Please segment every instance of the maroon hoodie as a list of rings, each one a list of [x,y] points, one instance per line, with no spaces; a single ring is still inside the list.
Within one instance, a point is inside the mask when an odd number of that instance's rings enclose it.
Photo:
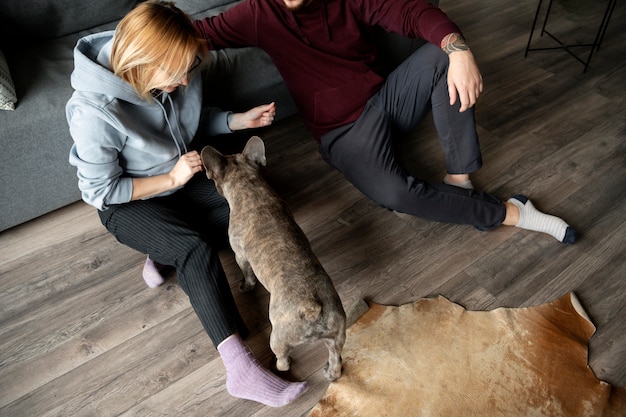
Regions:
[[[297,12],[286,11],[282,0],[247,0],[232,7],[220,15],[196,21],[196,25],[204,37],[209,40],[214,48],[256,46],[261,48],[269,55],[281,74],[306,124],[316,139],[329,131],[356,120],[370,97],[377,91],[387,75],[376,60],[376,49],[371,40],[371,27],[378,25],[390,32],[424,39],[438,45],[447,34],[461,31],[441,10],[422,0],[315,0]]]

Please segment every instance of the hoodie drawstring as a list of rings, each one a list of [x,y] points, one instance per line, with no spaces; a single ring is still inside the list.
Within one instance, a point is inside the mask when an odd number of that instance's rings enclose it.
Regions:
[[[162,111],[173,141],[175,144],[180,158],[183,154],[188,153],[188,149],[186,144],[178,127],[177,116],[173,102],[169,94],[163,93],[163,99],[167,98],[168,101],[172,110],[172,115],[174,119],[174,127],[171,123],[165,108],[157,99],[157,102],[160,107]],[[182,150],[179,143],[179,139],[183,147]],[[178,135],[174,132],[175,125]]]
[[[321,12],[321,19],[324,25],[325,25],[327,42],[331,42],[332,38],[328,21],[327,16],[327,12],[326,3],[325,1],[321,1],[320,14]]]

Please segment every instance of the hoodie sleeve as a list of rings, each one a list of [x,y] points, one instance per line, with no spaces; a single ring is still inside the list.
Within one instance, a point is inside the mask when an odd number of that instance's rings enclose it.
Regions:
[[[244,1],[233,6],[226,11],[216,16],[208,17],[194,21],[195,26],[201,34],[203,38],[209,41],[212,49],[218,49],[228,47],[235,47],[257,46],[256,33],[256,24],[250,24],[256,21],[255,12],[254,10],[256,6],[253,2],[248,1]]]
[[[355,0],[353,3],[365,22],[371,25],[378,25],[390,32],[394,32],[408,37],[421,38],[439,46],[443,38],[450,33],[462,33],[459,27],[447,17],[443,11],[425,0],[396,0],[392,1],[382,0]]]
[[[233,112],[225,111],[215,107],[207,107],[202,109],[201,122],[201,129],[209,136],[215,136],[225,134],[233,133],[228,124],[228,116]]]
[[[90,111],[91,107],[88,103],[79,99],[69,100],[66,110],[66,114],[74,144],[70,151],[69,160],[70,164],[77,167],[78,185],[84,201],[100,210],[106,210],[109,205],[130,202],[132,195],[132,179],[128,177],[122,177],[123,171],[120,165],[119,155],[124,145],[125,137],[109,123],[102,119],[103,112],[99,111]]]

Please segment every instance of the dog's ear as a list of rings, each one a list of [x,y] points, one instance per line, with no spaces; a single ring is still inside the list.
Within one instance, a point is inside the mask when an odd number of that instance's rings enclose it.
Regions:
[[[201,152],[201,156],[202,162],[204,166],[206,174],[209,179],[215,179],[220,177],[225,169],[226,161],[225,157],[217,150],[210,146],[205,146]]]
[[[242,153],[246,158],[250,162],[257,166],[266,166],[265,146],[263,140],[257,136],[252,136],[248,141]]]

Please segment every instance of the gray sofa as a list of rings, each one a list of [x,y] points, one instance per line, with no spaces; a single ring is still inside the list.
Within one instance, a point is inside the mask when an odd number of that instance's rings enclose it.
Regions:
[[[65,117],[65,104],[71,95],[70,74],[73,68],[73,49],[78,39],[88,34],[114,28],[119,19],[137,4],[138,0],[100,0],[92,2],[81,0],[18,0],[4,2],[0,8],[0,48],[6,60],[17,99],[14,110],[0,110],[0,168],[2,183],[0,190],[0,232],[79,200],[75,168],[68,164],[68,153],[72,143]],[[236,111],[272,101],[277,103],[277,120],[296,114],[297,110],[277,71],[265,53],[255,48],[243,48],[215,52],[205,99],[208,104]],[[233,5],[239,0],[177,0],[177,5],[195,18],[216,14]],[[383,48],[389,55],[389,62],[394,65],[409,54],[419,43],[381,32],[380,40]],[[2,66],[0,61],[0,80],[5,86],[1,94],[11,87],[2,76]]]

